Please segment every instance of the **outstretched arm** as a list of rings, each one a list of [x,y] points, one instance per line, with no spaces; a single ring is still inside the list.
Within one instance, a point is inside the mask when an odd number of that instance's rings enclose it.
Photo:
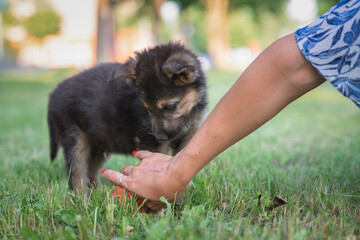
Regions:
[[[139,151],[135,156],[142,160],[137,167],[130,166],[126,168],[124,172],[126,176],[123,177],[122,186],[142,197],[149,199],[149,208],[157,208],[160,196],[164,196],[170,201],[174,199],[175,193],[180,192],[205,165],[220,153],[261,126],[283,109],[287,105],[307,92],[322,84],[325,80],[303,56],[297,46],[293,33],[278,40],[261,53],[245,71],[215,107],[202,125],[187,145],[176,156],[172,157],[146,151]],[[120,174],[110,170],[105,172],[103,176],[115,184]]]

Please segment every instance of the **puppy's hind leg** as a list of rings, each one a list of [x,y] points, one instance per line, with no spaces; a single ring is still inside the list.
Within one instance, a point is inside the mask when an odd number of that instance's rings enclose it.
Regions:
[[[106,160],[106,157],[102,151],[92,151],[91,156],[89,160],[88,171],[89,175],[90,185],[91,185],[96,188],[101,185],[101,183],[99,179],[99,173]]]
[[[69,173],[69,185],[72,190],[76,190],[78,194],[82,195],[87,193],[87,187],[89,182],[88,173],[88,162],[90,154],[90,144],[88,139],[86,135],[79,130],[68,139],[67,143],[64,147],[66,161]]]

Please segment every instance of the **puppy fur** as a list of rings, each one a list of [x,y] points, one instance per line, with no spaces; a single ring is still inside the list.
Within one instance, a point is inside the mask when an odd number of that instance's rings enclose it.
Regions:
[[[60,144],[62,146],[69,175],[69,187],[81,193],[86,193],[88,185],[92,185],[96,187],[99,183],[98,173],[106,160],[105,156],[111,153],[129,154],[134,150],[148,150],[158,152],[176,154],[187,143],[198,128],[203,120],[207,104],[206,81],[199,60],[195,54],[181,44],[171,43],[156,46],[136,53],[134,58],[130,58],[124,63],[107,63],[99,65],[66,79],[56,87],[50,95],[48,107],[48,122],[50,138],[50,158],[54,161]]]

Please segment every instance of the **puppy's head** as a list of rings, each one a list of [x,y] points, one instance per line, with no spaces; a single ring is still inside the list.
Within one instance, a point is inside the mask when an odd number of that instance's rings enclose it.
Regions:
[[[205,78],[199,61],[196,55],[179,43],[167,43],[169,44],[159,45],[153,48],[147,49],[141,52],[137,52],[135,57],[131,58],[122,65],[122,67],[114,70],[109,81],[130,81],[134,87],[141,101],[151,117],[153,134],[160,141],[167,141],[182,136],[187,130],[191,113],[199,104],[206,105],[206,87]]]

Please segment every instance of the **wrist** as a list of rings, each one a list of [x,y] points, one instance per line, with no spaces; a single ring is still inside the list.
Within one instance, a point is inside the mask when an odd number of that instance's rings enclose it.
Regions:
[[[196,156],[191,155],[183,151],[181,151],[176,155],[174,156],[173,161],[174,161],[172,165],[171,173],[177,180],[181,186],[186,186],[193,178],[201,168],[196,167],[195,164],[199,162]]]

